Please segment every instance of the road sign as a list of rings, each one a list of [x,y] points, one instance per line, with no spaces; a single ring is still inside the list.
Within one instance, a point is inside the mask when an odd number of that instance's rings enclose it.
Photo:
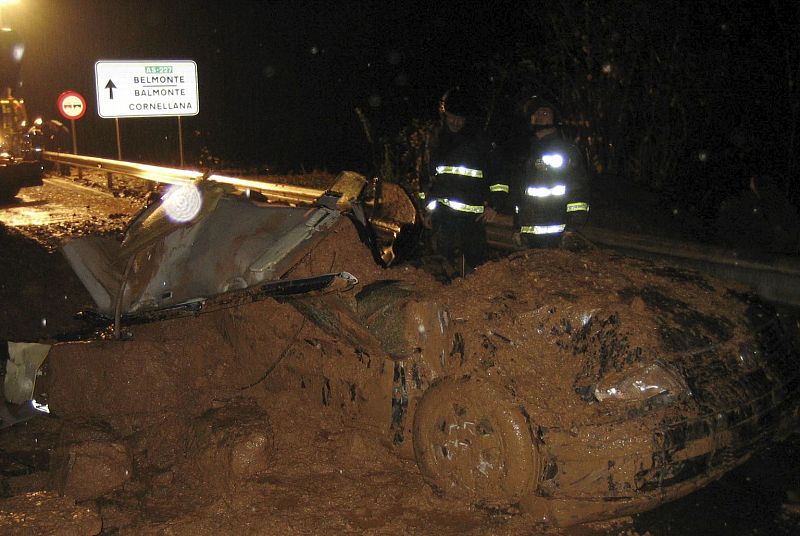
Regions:
[[[80,119],[86,113],[86,102],[83,96],[76,92],[70,90],[60,94],[57,100],[57,107],[62,116],[67,119],[73,120]]]
[[[199,111],[197,75],[197,66],[193,60],[127,60],[125,61],[96,61],[95,67],[98,113],[103,118],[186,116],[197,115]]]

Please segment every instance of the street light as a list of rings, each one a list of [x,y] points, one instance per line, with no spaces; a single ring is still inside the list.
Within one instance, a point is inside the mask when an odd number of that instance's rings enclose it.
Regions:
[[[20,0],[0,0],[0,28],[4,27],[3,26],[3,19],[2,17],[3,7],[11,5],[18,4]]]

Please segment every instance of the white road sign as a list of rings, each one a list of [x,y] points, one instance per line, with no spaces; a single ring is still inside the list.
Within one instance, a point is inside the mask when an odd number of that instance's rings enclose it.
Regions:
[[[98,113],[101,117],[108,118],[133,117],[185,116],[197,115],[199,111],[199,105],[196,62],[189,60],[126,60],[124,61],[96,61],[95,67]]]

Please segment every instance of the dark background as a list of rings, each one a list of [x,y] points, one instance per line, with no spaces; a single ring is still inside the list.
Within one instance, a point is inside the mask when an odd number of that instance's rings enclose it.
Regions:
[[[22,0],[19,5],[4,8],[4,23],[15,28],[27,44],[21,93],[27,99],[29,113],[58,118],[55,102],[59,93],[72,88],[88,99],[90,112],[77,125],[80,152],[114,156],[116,151],[113,120],[97,117],[93,62],[103,59],[192,59],[198,64],[200,114],[183,119],[189,153],[205,146],[224,160],[264,164],[293,169],[365,167],[367,140],[354,108],[359,107],[372,118],[373,128],[397,130],[412,117],[435,116],[437,98],[463,74],[471,78],[471,65],[513,43],[504,20],[511,14],[507,6],[495,5],[420,7],[414,4],[392,6],[383,2],[182,1],[62,0]],[[123,151],[132,159],[167,161],[176,159],[176,119],[122,119]]]
[[[585,151],[592,174],[593,192],[624,180],[651,189],[667,204],[684,207],[702,221],[714,220],[723,200],[747,190],[753,176],[768,182],[773,194],[796,206],[800,200],[798,119],[800,115],[800,3],[795,1],[682,1],[628,0],[593,2],[580,0],[470,3],[146,0],[21,0],[19,5],[3,8],[3,23],[14,27],[27,42],[22,89],[31,114],[57,118],[56,97],[67,88],[86,96],[91,111],[77,124],[79,153],[116,157],[114,121],[96,116],[94,62],[103,59],[191,59],[198,63],[200,114],[183,120],[187,165],[257,166],[274,172],[353,169],[371,174],[391,168],[397,176],[409,171],[407,159],[413,131],[436,118],[437,99],[453,84],[472,84],[481,91],[491,137],[501,145],[516,133],[514,114],[525,96],[542,93],[560,104],[566,129]],[[124,159],[171,165],[178,163],[176,119],[120,119]]]

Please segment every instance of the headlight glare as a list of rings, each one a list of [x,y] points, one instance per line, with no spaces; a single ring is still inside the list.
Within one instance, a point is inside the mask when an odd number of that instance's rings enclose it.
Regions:
[[[559,184],[552,187],[540,186],[529,186],[526,190],[527,195],[533,197],[565,196],[566,192],[566,186],[562,184]]]
[[[562,155],[557,153],[551,154],[546,154],[542,156],[542,161],[550,167],[554,168],[558,168],[562,167],[564,163],[564,159]]]

